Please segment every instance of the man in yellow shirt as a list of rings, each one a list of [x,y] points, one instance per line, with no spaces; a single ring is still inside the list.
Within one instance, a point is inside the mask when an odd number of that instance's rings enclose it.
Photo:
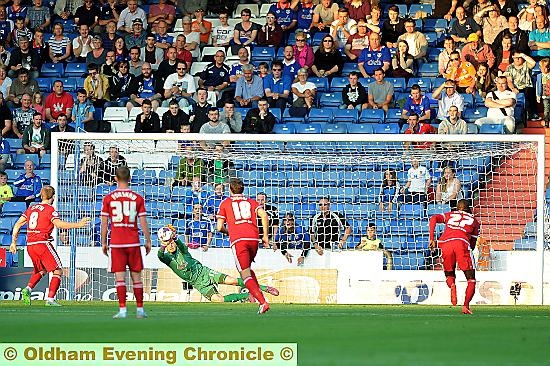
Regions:
[[[7,184],[7,180],[8,176],[5,172],[0,172],[0,209],[2,208],[3,204],[11,200],[12,197],[14,196],[11,188],[12,187]]]

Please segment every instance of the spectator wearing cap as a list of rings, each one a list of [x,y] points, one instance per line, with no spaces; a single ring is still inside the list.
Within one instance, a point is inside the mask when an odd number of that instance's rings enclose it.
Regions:
[[[142,20],[139,18],[137,18],[132,21],[131,33],[125,35],[124,40],[127,48],[137,47],[142,48],[146,43],[146,38],[148,34],[144,29]]]
[[[132,27],[133,21],[138,18],[141,19],[144,30],[147,28],[147,18],[144,10],[138,7],[137,0],[129,0],[127,3],[127,8],[121,11],[118,21],[117,26],[118,31],[122,33],[121,34],[133,32]]]
[[[491,48],[486,44],[481,41],[476,33],[471,33],[467,39],[468,43],[464,46],[461,52],[461,57],[463,61],[470,62],[477,69],[480,63],[487,63],[490,69],[492,68],[495,62],[495,57],[493,53]]]
[[[457,44],[458,47],[461,47],[469,41],[467,39],[470,34],[475,33],[479,36],[483,35],[482,34],[481,29],[474,19],[471,17],[467,17],[464,7],[461,6],[457,7],[455,12],[456,20],[452,23],[451,27],[450,34],[453,39]]]
[[[300,256],[298,257],[297,264],[299,266],[304,264],[304,260],[308,253],[311,246],[311,242],[310,235],[304,227],[296,225],[295,217],[293,213],[286,213],[283,222],[283,226],[280,226],[275,236],[273,245],[274,249],[281,249],[281,254],[286,258],[289,263],[292,263],[292,259],[293,257],[289,251],[293,249],[301,250]]]
[[[458,108],[458,117],[460,117],[462,112],[464,108],[464,100],[463,96],[456,91],[456,86],[454,80],[446,80],[433,92],[432,97],[433,99],[438,100],[438,110],[437,119],[442,120],[449,118],[449,111],[452,105]],[[445,89],[445,92],[442,91]]]
[[[235,94],[235,101],[239,107],[249,107],[256,108],[258,105],[258,100],[264,96],[264,92],[263,81],[261,77],[253,74],[253,66],[249,64],[242,66],[243,76],[237,80]]]
[[[168,27],[170,27],[173,25],[176,15],[176,10],[174,6],[165,0],[159,0],[158,4],[151,5],[149,9],[148,22],[151,26],[152,33],[158,32],[156,28],[158,24],[158,22],[162,20],[166,22]]]
[[[208,110],[208,122],[202,125],[200,129],[199,133],[204,134],[231,134],[230,127],[226,123],[219,120],[219,112],[218,108],[214,107],[210,107]],[[210,141],[200,141],[200,147],[207,151],[209,150],[213,150],[216,144],[221,144],[225,147],[229,146],[230,140],[220,141]]]
[[[191,27],[192,31],[200,34],[200,46],[206,46],[209,42],[212,29],[212,23],[204,18],[205,12],[203,8],[199,8],[194,11],[195,16],[195,20],[192,21]]]

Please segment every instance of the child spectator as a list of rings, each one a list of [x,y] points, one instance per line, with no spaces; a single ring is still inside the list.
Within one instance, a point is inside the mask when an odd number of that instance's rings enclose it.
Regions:
[[[544,112],[544,119],[545,127],[549,127],[550,123],[550,58],[544,58],[539,61],[540,69],[541,73],[537,75],[536,84],[536,98],[538,104],[542,103]]]
[[[34,110],[42,115],[42,120],[45,120],[45,113],[44,100],[43,96],[40,91],[35,91],[32,97],[32,107]]]
[[[33,34],[32,31],[28,29],[25,25],[25,18],[21,17],[17,17],[15,21],[15,27],[12,33],[12,41],[14,45],[19,45],[19,41],[24,37],[25,37],[30,41],[32,41]]]
[[[379,199],[379,208],[381,212],[391,212],[393,209],[393,204],[397,202],[400,190],[400,185],[397,176],[396,171],[392,169],[387,169],[384,173],[384,177],[380,188]]]
[[[391,270],[393,265],[392,254],[388,250],[384,250],[384,248],[381,240],[377,237],[376,232],[376,227],[374,223],[369,223],[367,230],[367,235],[362,237],[359,245],[354,249],[358,250],[362,250],[366,251],[371,250],[382,250],[383,254],[386,259],[386,265],[385,269]]]
[[[75,103],[72,110],[71,117],[72,121],[76,123],[77,129],[81,129],[85,128],[86,123],[93,120],[93,114],[95,110],[93,104],[89,101],[87,97],[87,93],[85,89],[79,89],[77,92],[78,103]]]
[[[262,79],[268,75],[269,73],[269,65],[266,63],[268,62],[260,62],[258,66],[258,74]]]
[[[3,204],[11,200],[12,197],[14,196],[11,188],[12,187],[7,184],[7,180],[8,176],[7,175],[4,171],[0,171],[0,211],[2,208]]]

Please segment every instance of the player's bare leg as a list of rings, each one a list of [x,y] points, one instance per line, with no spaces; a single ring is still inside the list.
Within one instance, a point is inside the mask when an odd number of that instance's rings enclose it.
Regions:
[[[446,278],[446,282],[451,291],[451,304],[454,306],[458,305],[457,304],[457,294],[455,281],[456,279],[456,275],[454,271],[445,271],[444,273]]]
[[[141,278],[141,272],[130,272],[133,284],[134,296],[136,300],[137,309],[136,316],[139,319],[145,318],[149,317],[143,308],[143,284]]]
[[[59,288],[61,280],[62,270],[63,269],[57,268],[52,273],[52,278],[49,285],[49,292],[47,298],[46,296],[46,301],[45,305],[48,306],[61,306],[60,304],[55,301],[55,296]]]
[[[466,277],[467,281],[467,285],[465,293],[465,297],[464,304],[462,308],[462,313],[472,315],[473,313],[470,308],[469,306],[472,299],[475,293],[476,280],[475,277],[475,270],[471,269],[473,270],[465,270],[464,273]]]
[[[224,280],[223,284],[238,286],[242,288],[246,288],[246,286],[242,278],[237,278],[230,276],[226,276],[225,281]],[[279,292],[277,288],[270,286],[258,284],[261,290],[270,294],[274,296],[278,296]]]
[[[125,278],[126,272],[115,272],[116,286],[116,290],[119,303],[119,312],[112,317],[115,319],[126,318],[127,314],[126,301],[127,294],[126,289]]]
[[[255,275],[253,271],[249,267],[240,271],[241,277],[250,293],[260,304],[258,312],[260,315],[268,311],[270,307],[266,300],[261,291]]]
[[[31,305],[31,294],[32,290],[47,272],[43,270],[33,274],[29,280],[28,285],[21,291],[22,299],[25,305]]]

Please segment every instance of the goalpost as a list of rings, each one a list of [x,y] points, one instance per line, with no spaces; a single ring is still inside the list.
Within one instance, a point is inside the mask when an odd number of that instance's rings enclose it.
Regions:
[[[93,227],[57,234],[57,249],[66,268],[58,298],[75,300],[115,300],[114,276],[108,272],[108,260],[101,252],[99,241],[99,215],[102,197],[115,187],[83,181],[81,160],[92,144],[95,154],[105,160],[111,147],[117,147],[126,159],[132,173],[132,189],[144,196],[153,240],[153,251],[145,257],[144,286],[147,301],[203,301],[197,291],[189,288],[157,259],[158,242],[155,230],[167,224],[173,224],[183,239],[186,225],[191,221],[193,203],[203,203],[214,191],[213,185],[237,176],[245,182],[245,194],[255,198],[258,193],[265,193],[269,203],[277,207],[281,227],[285,225],[284,214],[293,213],[297,225],[311,231],[310,220],[319,210],[318,201],[326,197],[330,200],[330,210],[342,213],[352,231],[342,251],[327,247],[322,255],[311,249],[302,267],[296,264],[301,248],[288,249],[294,260],[290,264],[279,250],[260,249],[254,267],[261,282],[278,287],[282,294],[272,302],[423,304],[449,304],[448,293],[441,267],[439,252],[428,250],[428,220],[431,215],[449,210],[449,204],[435,204],[436,188],[445,166],[452,166],[462,184],[461,197],[468,199],[481,223],[481,235],[487,239],[487,245],[477,248],[474,254],[477,267],[477,290],[473,304],[548,304],[550,300],[547,289],[550,274],[544,265],[544,227],[545,209],[544,136],[532,135],[318,135],[238,135],[53,133],[52,138],[52,184],[57,190],[55,205],[62,219],[74,221],[84,216],[92,217]],[[418,204],[404,203],[401,194],[391,212],[381,212],[379,204],[379,193],[384,171],[390,169],[396,172],[400,184],[405,186],[413,159],[427,168],[433,182],[424,202]],[[237,276],[227,238],[216,232],[209,250],[191,249],[192,255],[208,267]],[[189,158],[191,154],[205,163],[201,193],[193,192],[192,186],[176,184],[178,160]],[[371,224],[376,225],[377,234],[385,250],[356,250]],[[223,151],[205,150],[191,143],[203,141],[211,145],[230,138],[232,143]],[[457,270],[459,295],[465,286],[464,275]],[[519,283],[523,287],[518,297],[511,296],[511,288]],[[239,289],[221,286],[221,293],[234,292]],[[420,142],[431,144],[429,149],[417,148]],[[98,168],[91,173],[102,176]],[[340,227],[340,239],[345,232]],[[225,183],[225,194],[230,195]]]

